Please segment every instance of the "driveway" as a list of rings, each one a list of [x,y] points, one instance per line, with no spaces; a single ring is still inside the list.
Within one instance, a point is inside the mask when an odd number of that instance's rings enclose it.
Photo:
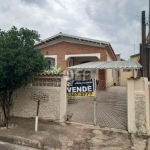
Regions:
[[[114,86],[110,87],[108,87],[106,91],[98,90],[97,91],[97,100],[96,111],[97,125],[99,125],[102,127],[109,127],[121,129],[127,129],[127,108],[126,91],[126,87]],[[94,98],[92,97],[78,97],[77,96],[76,101],[69,101],[68,106],[68,110],[72,116],[70,119],[71,122],[75,122],[87,124],[93,124],[94,120],[94,107],[93,102]]]

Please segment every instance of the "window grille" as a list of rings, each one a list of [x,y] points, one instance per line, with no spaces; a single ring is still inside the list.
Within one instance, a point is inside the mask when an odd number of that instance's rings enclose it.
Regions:
[[[32,86],[40,86],[53,87],[61,87],[61,78],[37,78],[32,82]]]
[[[55,58],[52,58],[48,57],[46,58],[45,58],[48,64],[48,69],[52,68],[50,67],[55,67]]]

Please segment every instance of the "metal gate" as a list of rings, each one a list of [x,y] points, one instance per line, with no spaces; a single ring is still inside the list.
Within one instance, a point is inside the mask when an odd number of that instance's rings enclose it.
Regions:
[[[127,110],[126,91],[126,87],[114,86],[110,86],[112,87],[108,87],[104,90],[97,90],[96,109],[96,125],[98,125],[102,127],[107,127],[123,129],[127,129]],[[68,111],[71,115],[70,120],[71,122],[75,122],[87,124],[94,124],[94,98],[92,97],[80,97],[68,101]]]
[[[74,122],[76,122],[86,124],[93,124],[94,116],[93,98],[89,97],[91,98],[87,97],[79,97],[81,98],[77,98],[74,100],[69,100],[68,103],[68,112],[70,116],[71,114],[71,117],[69,121]]]
[[[99,125],[105,127],[118,128],[123,129],[127,129],[127,109],[126,92],[126,87],[114,86],[110,87],[108,87],[105,92],[104,90],[97,91],[97,100],[96,113],[97,125]]]

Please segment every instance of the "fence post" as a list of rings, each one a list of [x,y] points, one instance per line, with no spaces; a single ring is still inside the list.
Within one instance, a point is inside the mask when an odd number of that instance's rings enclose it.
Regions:
[[[135,132],[136,132],[135,129],[135,104],[134,89],[134,80],[132,79],[128,79],[127,82],[127,116],[128,122],[127,120],[128,124],[128,130],[130,133]]]
[[[128,131],[131,133],[136,133],[142,135],[150,135],[150,111],[149,98],[148,83],[148,79],[145,77],[143,77],[139,79],[128,79],[127,82],[127,102],[128,120]]]
[[[94,125],[96,125],[96,97],[97,99],[96,92],[96,79],[95,77],[94,84],[94,94],[95,92],[94,101]]]
[[[67,105],[66,92],[66,88],[67,76],[63,76],[62,78],[61,76],[61,87],[60,91],[61,89],[60,96],[60,122],[64,122],[65,121],[65,117],[67,113]]]

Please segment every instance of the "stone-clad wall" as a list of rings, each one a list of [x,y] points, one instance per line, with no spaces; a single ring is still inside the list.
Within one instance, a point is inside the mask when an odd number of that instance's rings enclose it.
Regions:
[[[58,88],[44,89],[45,88],[38,89],[34,87],[29,87],[27,88],[18,90],[18,91],[14,93],[13,97],[14,103],[14,108],[13,110],[14,116],[29,117],[35,117],[37,108],[37,103],[38,102],[31,100],[31,93],[35,92],[37,93],[42,92],[49,96],[49,100],[46,102],[42,102],[40,106],[39,117],[41,117],[47,119],[59,119],[60,109],[60,90],[59,86]]]
[[[136,133],[142,135],[150,135],[150,111],[149,94],[149,83],[147,78],[143,77],[135,79],[131,78],[127,80],[127,90],[128,114],[128,131],[131,133]]]
[[[63,121],[66,113],[66,89],[65,91],[66,84],[65,86],[66,82],[65,77],[61,77],[61,87],[56,87],[38,86],[33,86],[29,85],[25,88],[20,89],[15,92],[14,92],[13,96],[14,106],[12,112],[14,116],[25,117],[34,117],[36,116],[37,108],[37,102],[32,99],[34,98],[31,98],[34,92],[35,93],[38,95],[40,94],[38,93],[44,93],[44,95],[48,96],[48,101],[44,102],[43,101],[40,105],[39,117],[45,119],[58,120]]]

